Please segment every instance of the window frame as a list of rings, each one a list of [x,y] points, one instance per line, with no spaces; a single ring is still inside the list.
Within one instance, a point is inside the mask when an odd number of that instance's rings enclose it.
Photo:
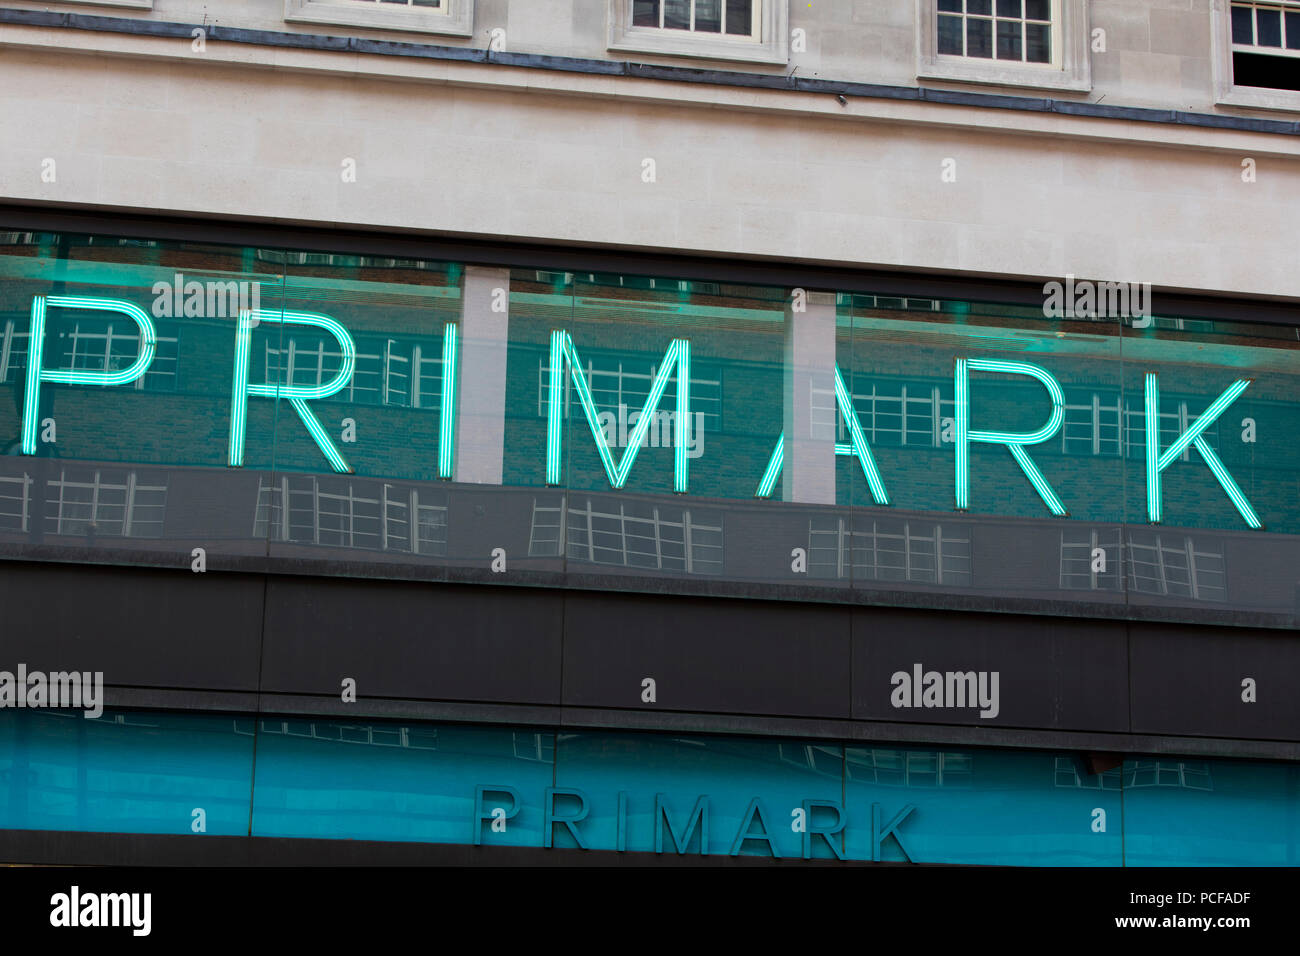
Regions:
[[[1275,110],[1300,111],[1300,91],[1235,85],[1233,63],[1234,46],[1232,41],[1231,22],[1232,0],[1215,0],[1212,9],[1212,49],[1211,61],[1216,104]],[[1300,5],[1270,0],[1267,5],[1283,8],[1292,7],[1300,13]],[[1294,59],[1298,51],[1291,51],[1290,57]]]
[[[1052,0],[1052,62],[1045,64],[938,54],[938,0],[917,0],[916,75],[919,80],[939,80],[1088,93],[1092,88],[1089,42],[1089,14],[1087,0]]]
[[[353,0],[285,0],[284,19],[288,23],[342,25],[373,29],[415,32],[462,37],[472,37],[474,0],[443,0],[446,11],[393,6],[376,2],[364,3]]]
[[[666,56],[685,57],[785,65],[789,63],[788,0],[758,0],[757,36],[744,37],[651,27],[635,27],[632,18],[633,0],[609,0],[607,49],[611,51],[661,54]]]

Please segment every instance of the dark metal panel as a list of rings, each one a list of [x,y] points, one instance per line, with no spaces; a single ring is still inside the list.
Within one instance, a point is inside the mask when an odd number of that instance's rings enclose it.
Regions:
[[[559,703],[562,598],[557,593],[533,589],[492,589],[442,584],[432,585],[273,576],[268,583],[262,690],[269,693],[310,694],[339,698],[344,677],[356,680],[358,697],[493,701],[525,703]]]
[[[367,581],[7,562],[0,566],[0,669],[104,671],[109,706],[354,715],[370,718],[468,721],[554,727],[594,727],[891,742],[1297,759],[1300,719],[1300,636],[1274,631],[861,607],[460,585]],[[999,671],[999,716],[980,719],[977,708],[893,708],[891,675],[920,663],[924,672]],[[263,619],[263,594],[269,587],[262,695],[255,697]],[[354,706],[338,700],[342,676],[357,678],[361,700]],[[1257,702],[1242,702],[1242,679],[1255,679]],[[656,679],[656,702],[641,701],[644,677]],[[1130,727],[1129,628],[1132,663]]]
[[[32,671],[101,671],[107,685],[177,687],[235,691],[256,691],[264,590],[263,578],[213,572],[171,571],[143,568],[110,568],[7,562],[0,566],[0,607],[5,611],[0,633],[0,668],[10,669],[22,662]]]
[[[1126,641],[1123,623],[985,614],[951,614],[890,609],[856,609],[853,613],[853,717],[860,719],[945,724],[1123,732],[1128,730]],[[950,682],[946,675],[975,673],[977,690],[982,674],[989,702],[993,700],[993,673],[997,674],[996,708],[962,703],[955,691],[969,686],[958,678]],[[924,694],[914,691],[916,668],[920,667],[922,692],[931,673],[942,675],[944,695],[941,705],[927,706]],[[894,681],[895,674],[906,674],[907,680]]]
[[[1300,741],[1300,634],[1282,632],[1134,623],[1130,631],[1131,650],[1133,731],[1141,733],[1164,733]],[[1255,702],[1244,701],[1243,680],[1255,681]]]
[[[564,704],[572,706],[847,718],[849,699],[849,613],[847,609],[728,601],[573,593],[566,598],[564,653]],[[642,701],[644,679],[655,680],[655,702]]]

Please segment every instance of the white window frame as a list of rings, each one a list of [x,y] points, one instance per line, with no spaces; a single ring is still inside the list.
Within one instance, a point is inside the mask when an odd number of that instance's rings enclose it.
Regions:
[[[1061,534],[1060,569],[1060,585],[1063,590],[1083,590],[1117,592],[1123,590],[1124,574],[1122,564],[1124,559],[1121,535],[1118,525],[1101,529],[1095,528],[1087,529],[1085,538],[1071,537],[1064,530]],[[1108,566],[1107,571],[1099,572],[1092,569],[1092,553],[1099,548],[1104,552]],[[1079,570],[1080,566],[1088,570]]]
[[[1213,0],[1212,14],[1212,69],[1216,103],[1222,105],[1293,111],[1300,111],[1300,91],[1238,86],[1234,84],[1232,55],[1234,51],[1231,32],[1231,0]],[[1278,1],[1270,4],[1280,7],[1292,7],[1300,12],[1300,4]],[[1300,51],[1289,51],[1292,58]],[[1276,55],[1287,55],[1287,51],[1282,50]],[[1260,52],[1262,48],[1252,47],[1253,51]]]
[[[529,557],[560,557],[598,565],[658,570],[704,575],[721,573],[724,562],[723,527],[721,523],[707,525],[704,520],[719,520],[709,513],[702,519],[687,508],[679,510],[652,506],[649,513],[628,513],[628,503],[620,500],[615,514],[612,502],[605,502],[599,510],[591,497],[578,497],[572,504],[565,495],[556,506],[549,506],[534,498]]]
[[[786,65],[789,61],[788,0],[759,0],[756,36],[747,37],[722,35],[681,30],[633,26],[632,13],[633,0],[609,0],[609,31],[608,50],[615,51],[663,54],[661,55]]]
[[[1052,0],[1052,58],[1049,64],[1039,64],[938,54],[938,16],[936,0],[917,0],[917,21],[916,50],[918,79],[939,80],[1088,93],[1092,88],[1089,48],[1090,31],[1087,0]]]
[[[406,31],[464,37],[471,37],[473,28],[473,0],[443,0],[444,10],[434,10],[355,0],[285,0],[284,20],[291,23],[343,25],[375,29]]]
[[[382,482],[377,489],[365,482],[329,483],[324,490],[316,476],[309,477],[281,475],[278,483],[269,485],[265,479],[260,480],[253,524],[253,537],[301,545],[438,556],[445,556],[447,541],[447,506],[436,502],[421,501],[419,488]],[[358,523],[375,525],[375,533],[357,529]],[[302,519],[303,513],[310,513],[310,524]],[[358,492],[368,491],[378,497],[372,498]]]
[[[100,536],[120,538],[162,538],[165,527],[168,485],[141,485],[135,471],[128,471],[121,482],[110,481],[115,475],[105,476],[100,469],[94,469],[85,480],[77,480],[63,467],[58,478],[49,482],[49,488],[58,488],[58,498],[48,498],[47,505],[55,505],[52,515],[47,509],[45,517],[48,533],[79,536],[87,533],[76,526],[84,523],[94,527]],[[141,518],[135,513],[139,510],[152,509],[158,512],[158,518]],[[69,489],[89,493],[89,501],[68,496]],[[64,513],[77,508],[88,509],[88,516],[80,517]],[[139,500],[143,495],[161,493],[161,501]],[[122,501],[120,506],[107,496],[120,492]],[[120,507],[122,516],[114,518],[111,510]],[[115,523],[121,528],[115,533],[108,528]],[[157,533],[148,533],[151,528]]]
[[[809,521],[809,564],[824,572],[834,568],[834,577],[842,579],[851,575],[858,579],[876,581],[904,581],[915,584],[969,587],[973,580],[973,556],[970,536],[961,538],[951,531],[946,536],[940,523],[917,522],[917,528],[913,530],[911,521],[902,518],[902,531],[881,527],[882,522],[871,520],[870,526],[856,527],[844,518],[838,518],[834,527],[818,527],[815,521]],[[881,555],[902,555],[902,566],[892,565],[881,561]],[[902,572],[902,577],[881,576],[881,568]],[[856,562],[857,553],[869,553],[869,560]],[[831,561],[821,556],[833,548],[836,556]],[[925,577],[928,571],[935,572],[930,580]],[[931,545],[931,550],[927,552],[924,545]],[[832,577],[828,572],[820,577]]]

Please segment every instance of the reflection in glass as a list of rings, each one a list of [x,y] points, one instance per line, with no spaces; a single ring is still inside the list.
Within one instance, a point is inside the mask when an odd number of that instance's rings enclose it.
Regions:
[[[1037,751],[840,745],[806,740],[587,730],[557,734],[536,728],[293,716],[107,711],[98,719],[67,711],[0,709],[0,829],[191,835],[194,807],[204,808],[207,833],[468,844],[541,847],[547,787],[579,791],[556,801],[557,813],[587,811],[576,830],[590,850],[828,858],[989,865],[1295,865],[1300,859],[1300,827],[1293,809],[1300,794],[1300,769],[1288,763],[1199,759],[1169,755],[1129,760],[1100,774],[1090,773],[1080,755]],[[805,840],[791,825],[795,809],[806,809],[813,827],[840,832]],[[555,823],[549,844],[562,851],[577,846],[565,825]],[[490,826],[497,807],[510,816],[504,831]],[[891,819],[899,822],[891,837],[875,838]],[[1092,830],[1099,810],[1106,814],[1105,830]]]
[[[663,276],[478,266],[436,261],[76,235],[0,232],[0,552],[11,558],[48,557],[47,545],[73,550],[81,560],[130,561],[205,545],[235,555],[372,565],[385,574],[433,579],[489,566],[493,549],[505,549],[513,568],[562,575],[645,577],[768,586],[906,591],[926,607],[973,601],[1040,611],[1061,601],[1104,602],[1175,620],[1250,611],[1281,627],[1295,622],[1294,566],[1300,558],[1300,504],[1293,492],[1300,469],[1300,350],[1293,327],[1166,315],[1049,317],[1034,304],[811,290]],[[20,447],[33,301],[63,296],[121,301],[148,314],[157,334],[153,362],[127,384],[44,382],[34,412],[41,436],[30,455]],[[62,305],[48,309],[43,366],[87,376],[123,372],[142,351],[139,330],[126,314]],[[248,401],[243,467],[228,467],[239,301],[255,290],[262,311],[326,315],[355,343],[354,367],[337,393],[303,401],[348,470],[338,471],[283,389],[324,389],[344,368],[342,340],[327,328],[262,320],[249,329],[247,383],[267,390]],[[966,500],[957,496],[957,363],[969,368],[968,429],[1014,436],[1042,428],[1054,406],[1044,380],[987,370],[990,362],[1040,369],[1061,390],[1062,428],[1025,452],[1067,514],[1055,517],[1006,442],[969,443]],[[1159,524],[1149,511],[1148,415],[1162,453],[1195,430],[1264,526],[1254,530],[1197,443],[1179,445],[1160,470]],[[551,342],[573,344],[553,384]],[[1212,403],[1237,381],[1248,382],[1212,417]],[[1146,408],[1147,375],[1157,376],[1158,400]]]

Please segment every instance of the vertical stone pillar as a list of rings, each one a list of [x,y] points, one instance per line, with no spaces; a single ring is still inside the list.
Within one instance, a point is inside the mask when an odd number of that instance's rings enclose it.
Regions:
[[[836,496],[834,371],[836,358],[836,294],[795,289],[787,300],[785,319],[783,430],[784,439],[782,476],[783,501],[834,505]]]
[[[503,468],[510,274],[508,269],[469,266],[465,269],[462,291],[454,478],[457,482],[501,485]]]

